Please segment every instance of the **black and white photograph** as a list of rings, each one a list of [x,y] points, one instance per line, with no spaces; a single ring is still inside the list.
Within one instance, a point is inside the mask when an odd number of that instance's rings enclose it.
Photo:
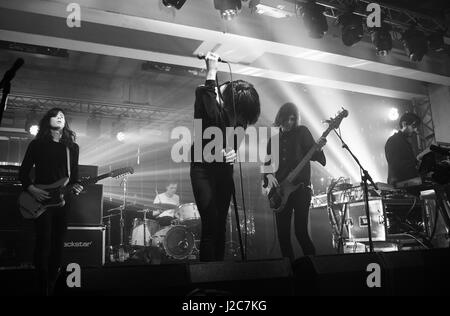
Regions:
[[[300,296],[389,296],[450,295],[450,1],[439,0],[193,0],[0,0],[0,296],[128,296],[177,297],[166,309],[175,312],[259,312],[278,311],[280,297],[293,305]]]

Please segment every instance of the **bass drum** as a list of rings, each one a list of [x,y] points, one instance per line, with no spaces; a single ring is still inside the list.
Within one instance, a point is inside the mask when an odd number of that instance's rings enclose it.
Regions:
[[[135,218],[133,221],[133,227],[130,240],[130,244],[133,246],[144,246],[144,227],[142,219]],[[150,246],[151,244],[152,235],[156,233],[160,228],[159,223],[154,220],[146,219],[145,236],[145,245]]]
[[[194,242],[194,237],[192,233],[188,231],[186,227],[179,225],[170,226],[160,230],[153,235],[152,241],[152,245],[157,247],[162,248],[167,256],[176,259],[184,259],[188,257],[192,254],[195,245]]]

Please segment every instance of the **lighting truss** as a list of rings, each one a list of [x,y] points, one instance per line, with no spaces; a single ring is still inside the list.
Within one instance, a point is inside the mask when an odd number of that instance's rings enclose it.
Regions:
[[[446,28],[444,22],[430,16],[408,10],[387,5],[380,3],[383,19],[384,22],[400,29],[405,29],[409,28],[411,24],[416,24],[417,28],[425,32],[430,33],[441,31]],[[342,0],[319,0],[315,3],[325,7],[325,15],[330,18],[337,19],[340,15],[346,11],[348,1]],[[354,14],[364,17],[366,17],[371,13],[366,11],[367,5],[374,1],[362,0],[356,0],[352,2],[355,4]],[[306,3],[306,0],[284,0],[289,2],[294,3],[299,7],[304,3]]]
[[[190,108],[184,109],[176,109],[172,110],[165,108],[144,104],[124,104],[102,103],[97,101],[93,101],[69,99],[47,96],[36,96],[13,94],[9,96],[8,105],[8,111],[14,111],[21,112],[34,110],[38,112],[45,112],[54,107],[58,107],[63,109],[68,113],[76,115],[85,115],[87,118],[91,113],[95,113],[97,118],[116,118],[120,116],[126,117],[130,120],[143,122],[178,123],[183,123],[192,122],[192,112]]]

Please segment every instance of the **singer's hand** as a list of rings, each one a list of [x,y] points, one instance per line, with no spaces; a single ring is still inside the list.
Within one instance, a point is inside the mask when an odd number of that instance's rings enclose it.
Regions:
[[[237,156],[237,155],[234,149],[231,149],[231,150],[227,152],[223,149],[222,148],[222,152],[225,158],[225,162],[230,164],[232,165],[236,162]]]
[[[218,69],[218,63],[219,57],[217,54],[210,52],[209,51],[205,57],[207,68],[206,80],[215,80]]]

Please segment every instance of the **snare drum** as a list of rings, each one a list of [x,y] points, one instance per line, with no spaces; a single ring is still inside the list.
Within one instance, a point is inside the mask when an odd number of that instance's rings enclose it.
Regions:
[[[133,226],[130,243],[133,246],[144,246],[144,227],[142,219],[135,218],[133,222]],[[150,246],[152,237],[159,229],[160,227],[157,221],[149,219],[146,219],[146,232],[145,230],[146,235],[145,238],[147,246]]]
[[[195,203],[190,203],[186,204],[180,205],[175,215],[181,225],[185,225],[187,227],[192,228],[197,226],[200,225],[200,215],[198,211],[197,207]]]
[[[191,255],[193,251],[194,245],[194,238],[192,233],[188,231],[185,226],[176,225],[163,228],[154,234],[152,240],[152,246],[162,248],[167,256],[176,259],[184,259]]]

